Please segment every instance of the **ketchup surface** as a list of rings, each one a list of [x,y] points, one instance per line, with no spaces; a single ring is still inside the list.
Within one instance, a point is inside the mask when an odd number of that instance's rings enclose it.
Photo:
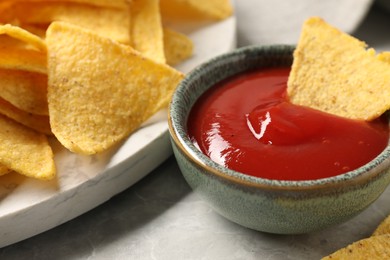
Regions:
[[[334,176],[357,168],[367,163],[378,155],[387,146],[389,133],[387,119],[381,118],[371,122],[352,120],[335,116],[309,108],[290,104],[286,95],[287,81],[290,68],[269,68],[242,74],[229,79],[218,84],[209,90],[200,98],[192,109],[188,122],[188,132],[192,141],[200,150],[214,161],[226,167],[242,173],[263,178],[283,180],[310,180]]]

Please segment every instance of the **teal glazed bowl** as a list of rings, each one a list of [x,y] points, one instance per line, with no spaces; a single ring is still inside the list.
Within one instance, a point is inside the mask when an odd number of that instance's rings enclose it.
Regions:
[[[272,46],[251,46],[242,48],[215,58],[201,65],[188,74],[175,91],[169,109],[169,128],[174,154],[184,177],[194,191],[207,201],[212,208],[221,215],[232,221],[249,228],[266,232],[282,234],[294,234],[311,232],[344,222],[353,217],[365,209],[380,196],[390,182],[390,146],[369,163],[357,169],[338,176],[308,181],[283,181],[260,178],[247,175],[226,168],[214,162],[194,146],[187,134],[187,122],[190,111],[195,102],[205,91],[224,79],[243,72],[258,68],[265,67],[291,66],[293,58],[292,54],[295,46],[285,45],[274,45]]]

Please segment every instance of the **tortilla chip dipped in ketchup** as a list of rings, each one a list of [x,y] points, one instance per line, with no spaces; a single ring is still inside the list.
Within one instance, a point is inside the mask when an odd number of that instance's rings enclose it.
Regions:
[[[349,119],[340,117],[306,107],[295,105],[289,102],[286,92],[287,84],[290,68],[268,68],[245,73],[229,79],[218,84],[206,92],[197,102],[193,108],[188,121],[189,134],[194,144],[204,153],[216,162],[230,169],[250,175],[264,178],[282,180],[313,180],[338,175],[357,168],[367,163],[376,157],[387,145],[389,132],[386,118],[380,118],[371,122]]]
[[[384,113],[390,106],[390,81],[390,65],[384,55],[376,55],[373,49],[366,50],[364,43],[330,26],[320,18],[314,16],[304,23],[300,40],[294,52],[292,68],[264,68],[238,75],[219,83],[204,94],[193,107],[188,122],[189,135],[196,146],[214,161],[230,169],[253,176],[278,180],[312,180],[335,176],[358,168],[368,163],[381,153],[388,144],[389,135],[388,118]]]

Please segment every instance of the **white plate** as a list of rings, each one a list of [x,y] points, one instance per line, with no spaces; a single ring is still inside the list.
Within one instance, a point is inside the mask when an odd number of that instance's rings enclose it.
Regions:
[[[84,213],[109,199],[114,195],[129,187],[145,176],[172,154],[165,111],[161,111],[152,118],[120,145],[106,153],[93,156],[82,156],[73,154],[64,149],[56,140],[52,141],[58,175],[56,180],[48,182],[40,181],[14,174],[10,174],[0,177],[0,247],[14,243],[32,236],[57,226]],[[236,20],[234,16],[223,21],[206,24],[189,24],[175,28],[188,34],[195,44],[194,57],[176,67],[181,71],[187,72],[199,64],[219,54],[229,51],[235,47],[235,40]]]

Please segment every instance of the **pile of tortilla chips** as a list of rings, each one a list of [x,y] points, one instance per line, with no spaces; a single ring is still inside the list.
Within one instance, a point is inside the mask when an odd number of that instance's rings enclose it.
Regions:
[[[162,18],[170,12],[163,12],[167,6],[164,1],[152,0],[2,0],[0,5],[0,175],[14,171],[24,175],[41,179],[52,179],[56,173],[53,152],[48,141],[48,136],[55,136],[63,146],[73,152],[83,154],[95,154],[106,150],[122,140],[134,131],[149,117],[168,104],[173,91],[184,75],[170,67],[192,56],[193,44],[187,36],[165,27]],[[228,0],[193,1],[188,0],[172,1],[167,5],[177,12],[194,12],[215,20],[223,19],[231,15],[232,8]]]
[[[363,239],[359,241],[355,242],[348,246],[337,251],[330,255],[323,258],[323,260],[328,260],[332,259],[336,260],[349,259],[359,260],[374,259],[382,260],[383,259],[390,259],[390,216],[388,216],[377,228],[374,232],[371,237]]]

